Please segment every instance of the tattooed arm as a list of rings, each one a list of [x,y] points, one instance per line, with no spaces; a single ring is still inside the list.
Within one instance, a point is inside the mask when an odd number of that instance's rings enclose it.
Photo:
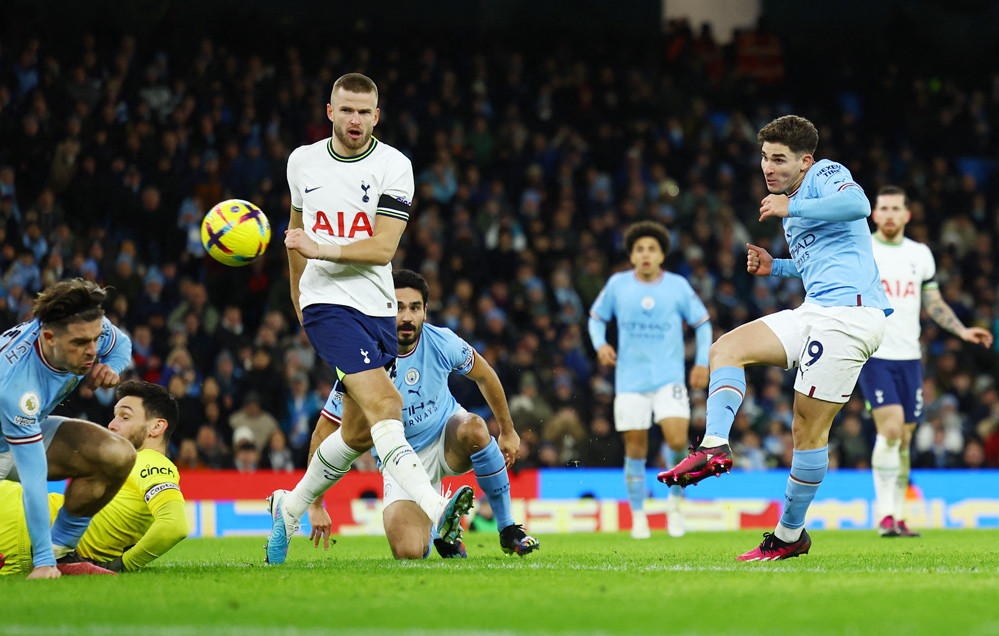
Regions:
[[[968,342],[973,342],[988,347],[992,346],[993,338],[992,333],[981,327],[965,327],[961,321],[943,299],[939,289],[934,287],[927,289],[923,289],[922,296],[923,304],[930,317],[941,327]]]

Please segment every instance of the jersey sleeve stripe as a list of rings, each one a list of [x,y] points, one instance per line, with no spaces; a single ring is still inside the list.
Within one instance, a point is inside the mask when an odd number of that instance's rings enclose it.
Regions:
[[[40,442],[44,439],[41,432],[36,434],[24,437],[15,437],[5,436],[6,442],[11,445],[21,445]]]
[[[710,316],[706,315],[700,320],[691,326],[694,328],[698,327],[701,325],[709,321]]]
[[[303,208],[293,205],[291,205],[291,209],[297,212],[303,212]]]
[[[376,213],[376,215],[384,216],[401,220],[405,221],[409,221],[409,215],[390,210],[385,210],[379,209]]]
[[[852,182],[848,182],[850,183],[846,183],[838,188],[837,191],[841,191],[846,188],[851,187],[860,187],[859,184]]]

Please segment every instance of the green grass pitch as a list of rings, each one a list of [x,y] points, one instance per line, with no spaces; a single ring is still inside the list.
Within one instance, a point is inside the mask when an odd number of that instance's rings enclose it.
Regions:
[[[472,534],[466,537],[470,559],[445,561],[434,555],[424,562],[393,562],[384,537],[341,537],[328,554],[312,548],[306,537],[296,536],[285,566],[263,565],[263,537],[186,540],[144,572],[114,577],[68,577],[55,581],[26,582],[22,576],[0,577],[0,635],[46,634],[233,635],[519,634],[999,634],[999,530],[935,530],[918,539],[880,539],[872,531],[814,531],[811,555],[774,563],[736,563],[734,556],[760,542],[760,532],[693,533],[676,540],[659,531],[648,541],[633,541],[627,533],[541,535],[542,550],[524,558],[503,556],[496,535]]]

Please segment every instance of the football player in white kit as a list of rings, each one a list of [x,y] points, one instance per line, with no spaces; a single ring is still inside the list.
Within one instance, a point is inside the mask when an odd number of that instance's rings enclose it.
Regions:
[[[872,216],[876,229],[872,237],[874,256],[878,266],[884,290],[896,312],[889,319],[883,342],[861,371],[859,383],[871,410],[878,431],[871,461],[875,490],[875,511],[878,533],[883,537],[920,536],[905,524],[905,495],[908,488],[911,438],[923,408],[920,336],[920,309],[923,302],[929,316],[944,329],[968,341],[991,347],[993,336],[988,330],[978,327],[966,327],[943,300],[935,278],[935,260],[928,246],[905,237],[904,230],[911,217],[904,189],[894,186],[885,186],[879,191]]]
[[[273,527],[267,543],[267,562],[284,563],[290,537],[308,506],[347,472],[354,460],[374,445],[382,462],[382,466],[436,524],[440,537],[450,543],[458,538],[461,517],[470,509],[475,493],[464,485],[448,500],[435,488],[403,432],[402,399],[390,376],[399,349],[394,319],[398,309],[390,265],[408,220],[415,187],[411,162],[404,154],[371,136],[379,117],[377,86],[368,76],[351,72],[335,80],[326,113],[333,125],[332,137],[297,149],[289,156],[287,174],[291,195],[290,219],[285,241],[289,257],[292,301],[313,347],[337,374],[337,387],[344,395],[342,427],[319,447],[324,462],[311,462],[308,471],[293,491],[276,490],[269,499]]]

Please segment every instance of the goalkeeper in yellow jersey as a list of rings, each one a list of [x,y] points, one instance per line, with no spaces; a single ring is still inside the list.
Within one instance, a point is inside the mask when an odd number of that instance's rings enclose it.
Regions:
[[[178,469],[165,455],[170,437],[180,419],[176,400],[161,386],[139,381],[126,381],[116,388],[114,418],[107,428],[129,440],[138,452],[136,462],[128,478],[114,498],[95,517],[76,548],[77,556],[116,572],[138,570],[166,552],[188,535],[189,530],[184,499],[179,487]],[[0,479],[0,575],[31,571],[31,557],[20,484]],[[62,504],[62,494],[49,494],[49,501],[53,514]]]

